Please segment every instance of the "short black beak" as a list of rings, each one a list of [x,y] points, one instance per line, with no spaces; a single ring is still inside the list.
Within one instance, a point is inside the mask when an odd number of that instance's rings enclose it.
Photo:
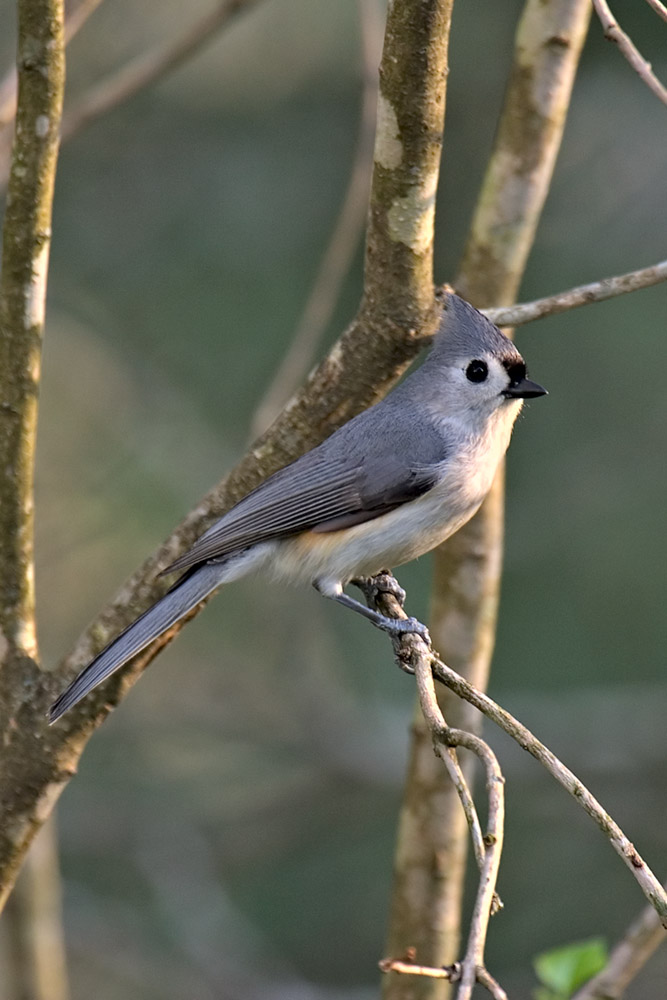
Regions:
[[[512,384],[501,393],[504,397],[512,399],[522,399],[533,398],[548,394],[546,389],[540,385],[526,378],[524,378]]]

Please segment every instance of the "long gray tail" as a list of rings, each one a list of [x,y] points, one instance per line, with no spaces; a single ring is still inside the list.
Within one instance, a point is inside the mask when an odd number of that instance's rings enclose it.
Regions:
[[[170,591],[115,639],[86,667],[52,705],[49,712],[49,722],[53,723],[78,702],[90,691],[177,622],[223,581],[227,576],[223,564],[206,564],[176,583]]]

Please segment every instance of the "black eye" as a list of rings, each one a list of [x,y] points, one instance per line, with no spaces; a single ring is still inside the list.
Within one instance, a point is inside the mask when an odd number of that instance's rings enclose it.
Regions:
[[[476,383],[481,383],[487,378],[488,372],[488,367],[485,361],[478,360],[471,361],[466,370],[466,375],[469,381]]]

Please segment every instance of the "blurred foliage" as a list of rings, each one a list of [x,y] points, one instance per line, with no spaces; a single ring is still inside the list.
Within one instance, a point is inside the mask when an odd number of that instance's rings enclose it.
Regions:
[[[266,0],[175,74],[88,128],[63,148],[58,175],[37,473],[37,587],[42,654],[55,662],[114,589],[244,450],[251,415],[288,343],[339,207],[355,142],[360,82],[356,9],[354,0]],[[363,998],[375,995],[414,685],[394,668],[385,637],[313,594],[245,581],[226,590],[162,657],[93,740],[59,808],[74,998]],[[551,390],[548,400],[526,407],[510,451],[506,571],[492,692],[562,756],[610,810],[658,873],[665,860],[667,561],[665,533],[667,390],[666,290],[664,286],[540,322],[516,334],[534,376]],[[665,257],[665,110],[592,24],[561,154],[521,296],[526,299],[651,263]],[[530,995],[530,956],[564,938],[601,932],[613,939],[644,902],[640,892],[602,837],[571,800],[508,740],[487,730],[508,778],[508,824],[500,890],[507,907],[490,928],[488,966],[513,996]],[[452,279],[493,136],[520,3],[468,0],[455,6],[445,148],[438,211],[437,278]],[[106,0],[70,46],[68,102],[124,60],[176,32],[209,7],[210,0]],[[643,3],[617,0],[613,11],[665,79],[664,27]],[[361,289],[361,247],[326,337],[332,342],[355,311]],[[400,570],[411,613],[427,613],[429,559]],[[627,995],[632,1000],[665,994],[667,958],[658,954]],[[0,0],[0,57],[11,60],[13,3]]]
[[[533,961],[535,971],[543,986],[534,991],[534,1000],[568,1000],[578,988],[595,976],[605,965],[608,959],[608,952],[604,939],[594,938],[586,941],[579,942],[556,948],[538,955]]]

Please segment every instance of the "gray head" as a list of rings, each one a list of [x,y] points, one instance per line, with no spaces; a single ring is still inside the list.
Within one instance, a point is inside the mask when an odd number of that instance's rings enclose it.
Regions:
[[[469,408],[479,410],[494,409],[506,402],[544,395],[546,390],[526,378],[526,365],[516,346],[494,324],[468,303],[454,294],[448,294],[440,327],[435,337],[431,351],[424,367],[432,371],[435,367],[446,380],[456,406],[461,409]]]

